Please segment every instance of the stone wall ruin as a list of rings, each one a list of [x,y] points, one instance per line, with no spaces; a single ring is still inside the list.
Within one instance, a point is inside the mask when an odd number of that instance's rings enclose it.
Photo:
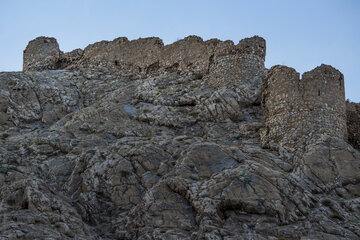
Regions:
[[[126,37],[117,38],[112,41],[103,41],[91,44],[83,50],[78,49],[68,53],[64,53],[60,51],[58,43],[55,38],[40,37],[30,41],[24,52],[24,58],[23,71],[39,71],[53,69],[77,69],[83,67],[89,68],[106,67],[118,71],[148,75],[158,75],[165,72],[189,72],[200,73],[207,76],[208,83],[215,88],[220,88],[225,85],[237,83],[243,81],[256,85],[254,90],[259,90],[262,75],[266,71],[264,66],[266,47],[265,39],[257,36],[243,39],[236,45],[231,41],[221,41],[217,39],[211,39],[205,42],[199,36],[189,36],[185,38],[168,45],[164,45],[162,40],[156,37],[142,38],[130,41]],[[256,77],[255,81],[252,80]]]
[[[30,41],[24,52],[23,71],[39,71],[53,69],[70,69],[106,67],[112,70],[127,73],[134,73],[146,76],[154,76],[169,72],[185,72],[202,73],[207,84],[215,89],[220,89],[225,87],[234,89],[241,94],[243,102],[253,102],[259,99],[262,84],[262,102],[264,118],[264,127],[261,131],[260,138],[263,146],[267,146],[273,143],[293,147],[304,142],[315,134],[323,134],[343,138],[347,138],[346,123],[344,83],[344,77],[339,71],[329,65],[322,65],[309,72],[304,73],[301,79],[295,69],[283,66],[275,66],[268,70],[264,66],[266,51],[266,44],[264,39],[257,36],[243,39],[236,45],[231,41],[221,41],[217,39],[204,40],[196,36],[189,36],[183,39],[168,45],[164,45],[162,40],[156,37],[142,38],[129,41],[126,37],[117,38],[112,41],[102,41],[87,46],[84,50],[78,49],[68,53],[61,52],[55,38],[40,37]]]
[[[291,147],[302,146],[305,142],[316,134],[323,134],[344,139],[346,136],[346,116],[344,82],[344,78],[341,72],[330,66],[324,64],[310,71],[303,74],[300,80],[300,74],[292,68],[277,65],[272,67],[264,78],[262,93],[262,103],[264,111],[264,119],[265,125],[260,135],[263,147],[264,146],[274,143]]]

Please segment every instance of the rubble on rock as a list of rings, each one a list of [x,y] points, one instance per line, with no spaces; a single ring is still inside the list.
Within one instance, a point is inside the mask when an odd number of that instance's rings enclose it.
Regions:
[[[275,66],[269,70],[265,68],[265,40],[257,36],[242,40],[236,45],[230,41],[211,40],[205,41],[195,36],[191,36],[167,46],[158,38],[149,38],[130,41],[125,38],[99,42],[68,53],[61,52],[55,38],[40,37],[30,42],[24,53],[24,72],[0,72],[0,239],[235,239],[360,239],[360,198],[359,105],[352,103],[345,104],[343,75],[331,66],[323,65],[303,75],[301,82],[296,70],[283,66]]]

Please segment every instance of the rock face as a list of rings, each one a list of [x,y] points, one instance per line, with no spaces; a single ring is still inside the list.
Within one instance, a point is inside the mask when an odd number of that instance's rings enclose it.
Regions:
[[[55,39],[40,37],[30,42],[24,53],[24,72],[0,72],[0,239],[259,239],[360,239],[359,209],[360,195],[359,109],[356,103],[345,104],[342,74],[331,66],[323,65],[303,75],[301,81],[295,70],[284,66],[276,66],[268,70],[264,67],[265,55],[265,40],[259,37],[246,38],[235,45],[230,41],[204,40],[194,35],[165,46],[159,38],[149,38],[130,41],[121,37],[110,42],[104,41],[67,53],[61,52]]]

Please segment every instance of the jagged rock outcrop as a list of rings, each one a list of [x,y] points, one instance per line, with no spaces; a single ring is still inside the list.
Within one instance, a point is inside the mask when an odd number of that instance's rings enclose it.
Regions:
[[[349,103],[345,105],[342,74],[331,66],[323,65],[303,75],[301,82],[295,70],[284,66],[276,66],[268,70],[264,67],[265,55],[265,40],[259,37],[246,38],[235,45],[230,41],[206,40],[192,36],[165,46],[159,38],[149,38],[130,41],[124,38],[92,44],[83,50],[75,50],[69,53],[61,53],[55,39],[40,37],[30,42],[24,53],[24,72],[0,72],[0,239],[302,239],[360,239],[359,213],[360,193],[359,111],[357,104]]]

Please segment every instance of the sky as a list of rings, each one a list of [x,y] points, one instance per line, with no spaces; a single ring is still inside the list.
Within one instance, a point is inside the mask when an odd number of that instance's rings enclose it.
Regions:
[[[269,68],[274,65],[279,64],[295,68],[301,74],[314,68],[322,63],[331,65],[341,71],[345,76],[346,98],[356,102],[360,102],[360,59],[360,0],[246,0],[177,0],[80,0],[0,0],[0,71],[22,71],[22,53],[29,41],[39,36],[55,37],[58,41],[61,50],[65,52],[78,48],[84,48],[89,44],[103,40],[111,40],[118,37],[124,36],[131,40],[137,38],[154,36],[162,38],[166,45],[189,35],[197,35],[206,40],[213,38],[217,38],[221,40],[232,40],[236,44],[243,38],[258,35],[266,39],[267,51],[265,66]]]

